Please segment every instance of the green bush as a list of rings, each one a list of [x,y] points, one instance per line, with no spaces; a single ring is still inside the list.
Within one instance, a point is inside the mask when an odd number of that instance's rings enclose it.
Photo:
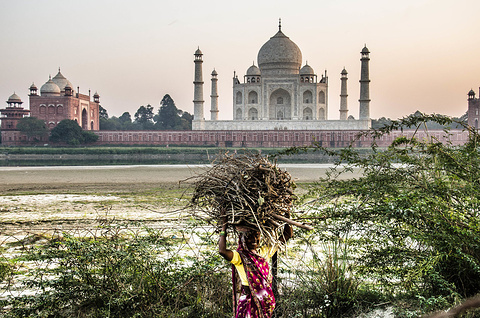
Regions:
[[[3,283],[9,280],[11,277],[13,273],[14,267],[9,261],[4,260],[0,258],[0,283]]]
[[[308,252],[313,256],[310,261],[303,260],[292,272],[294,278],[291,284],[284,288],[282,313],[282,317],[327,317],[331,318],[352,316],[360,307],[357,295],[360,281],[355,276],[350,259],[348,247],[338,239],[334,239],[328,242],[321,242],[319,237],[309,237],[309,239],[301,242],[301,246],[308,246]]]
[[[353,148],[334,150],[317,147],[316,151],[321,151],[337,158],[340,165],[311,189],[310,195],[317,198],[312,217],[323,232],[335,236],[352,237],[351,243],[356,252],[353,256],[357,274],[365,281],[375,283],[377,289],[387,294],[415,299],[443,299],[447,301],[435,303],[440,307],[454,303],[456,299],[469,297],[480,292],[480,167],[479,135],[476,130],[469,130],[469,140],[465,145],[455,146],[448,142],[449,131],[445,131],[446,141],[437,140],[432,136],[426,140],[420,140],[415,137],[400,137],[387,149],[378,149],[374,143],[370,153],[360,154]],[[452,119],[436,115],[428,116],[424,115],[405,118],[379,130],[366,133],[377,138],[400,127],[410,127],[427,131],[425,123],[431,121],[448,124]],[[361,168],[364,174],[356,178],[341,178],[342,174],[353,168]],[[424,311],[429,306],[422,306]]]
[[[173,239],[164,237],[151,229],[149,235],[126,238],[119,235],[111,235],[94,238],[78,238],[67,235],[61,239],[51,240],[48,245],[35,248],[28,253],[28,260],[36,262],[37,266],[32,270],[31,277],[25,283],[26,288],[37,291],[34,295],[11,298],[4,306],[11,307],[4,317],[201,317],[227,317],[231,307],[231,301],[227,291],[216,286],[228,286],[228,275],[224,271],[218,270],[219,259],[215,254],[201,258],[183,259],[175,249]]]

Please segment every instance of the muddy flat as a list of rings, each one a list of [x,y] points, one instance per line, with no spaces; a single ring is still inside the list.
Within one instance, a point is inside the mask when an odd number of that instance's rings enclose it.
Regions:
[[[45,167],[0,167],[0,190],[2,194],[21,192],[50,191],[56,192],[70,190],[77,192],[85,191],[90,192],[95,188],[112,188],[121,189],[161,187],[167,185],[171,186],[189,178],[202,173],[209,166],[201,165],[127,165],[125,166],[61,166],[55,167],[51,166]],[[324,176],[326,172],[331,166],[327,164],[287,164],[278,166],[282,169],[288,170],[296,182],[313,182]]]
[[[140,222],[151,227],[177,228],[179,220],[189,212],[182,209],[188,204],[190,187],[188,181],[180,182],[203,173],[209,167],[205,165],[124,165],[118,166],[0,167],[0,243],[30,234],[72,229],[92,230],[106,219],[122,222]],[[279,166],[289,172],[297,183],[306,183],[318,181],[332,166],[324,164],[289,164]]]

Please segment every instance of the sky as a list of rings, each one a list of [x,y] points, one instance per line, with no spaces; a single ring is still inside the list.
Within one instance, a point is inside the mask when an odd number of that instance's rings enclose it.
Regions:
[[[0,96],[5,102],[15,91],[28,109],[29,86],[33,83],[39,88],[61,68],[62,74],[83,94],[99,92],[101,104],[112,117],[128,112],[133,116],[140,106],[150,104],[157,113],[163,95],[169,94],[179,109],[193,114],[194,51],[198,48],[202,49],[205,110],[205,118],[209,119],[211,79],[210,73],[215,69],[218,73],[219,119],[232,119],[232,79],[235,71],[241,80],[249,66],[257,62],[258,51],[278,30],[278,19],[282,20],[282,31],[302,50],[303,66],[307,61],[319,77],[326,71],[329,78],[329,119],[339,119],[340,72],[345,67],[348,72],[348,113],[358,119],[359,108],[360,52],[365,44],[370,51],[370,118],[400,118],[416,111],[459,117],[467,111],[467,92],[473,88],[478,98],[480,81],[480,0],[410,0],[396,1],[374,0],[265,0],[261,1],[197,0],[78,0],[0,0]]]

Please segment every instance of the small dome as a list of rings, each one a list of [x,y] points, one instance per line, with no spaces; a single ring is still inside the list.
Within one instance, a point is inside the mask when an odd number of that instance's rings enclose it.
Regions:
[[[30,90],[37,90],[37,88],[35,84],[33,82],[31,86],[30,85]]]
[[[203,55],[202,51],[198,48],[195,52],[195,55]]]
[[[92,96],[95,98],[99,98],[100,97],[98,93],[96,91],[95,94]]]
[[[59,70],[56,76],[52,78],[52,81],[62,90],[60,91],[64,91],[65,88],[68,84],[71,88],[72,86],[72,84],[61,74],[60,69]]]
[[[341,73],[341,75],[347,75],[348,73],[344,67]]]
[[[248,68],[246,74],[248,76],[260,76],[261,74],[261,72],[259,68],[253,64],[253,65]]]
[[[270,73],[277,76],[279,71],[285,74],[298,74],[302,61],[302,54],[298,46],[279,30],[279,31],[264,44],[259,51],[257,59],[259,67],[263,75],[267,75]]]
[[[300,71],[300,75],[315,75],[315,73],[312,67],[307,64],[301,68]]]
[[[473,89],[471,89],[468,94],[469,95],[475,95],[475,91],[474,93]]]
[[[51,78],[49,78],[49,80],[41,87],[40,91],[42,95],[45,94],[57,94],[57,95],[61,93],[61,91],[59,87],[56,83],[53,82]]]
[[[8,100],[7,103],[17,103],[21,104],[22,102],[20,97],[15,93],[11,95]]]
[[[370,53],[367,47],[365,46],[367,45],[365,45],[361,52],[361,53],[366,54]]]
[[[214,69],[211,74],[213,76],[217,76],[218,74],[216,70]]]

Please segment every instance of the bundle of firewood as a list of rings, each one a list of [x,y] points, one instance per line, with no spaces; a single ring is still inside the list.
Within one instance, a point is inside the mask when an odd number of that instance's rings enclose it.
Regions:
[[[294,192],[295,185],[289,173],[280,169],[277,165],[271,162],[265,157],[258,154],[249,154],[236,156],[226,154],[218,158],[211,168],[193,178],[194,184],[194,191],[190,203],[191,208],[195,211],[204,213],[220,227],[222,218],[225,217],[228,224],[237,228],[249,228],[261,231],[274,244],[278,235],[277,230],[286,223],[300,225],[290,219],[293,203],[297,198]]]

